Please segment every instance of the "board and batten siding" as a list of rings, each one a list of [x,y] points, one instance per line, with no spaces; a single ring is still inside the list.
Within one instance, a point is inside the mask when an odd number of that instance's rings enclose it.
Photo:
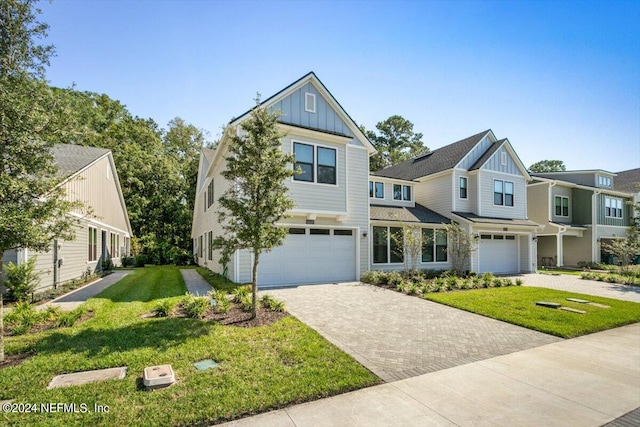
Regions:
[[[494,142],[489,134],[484,137],[471,151],[458,163],[457,167],[462,169],[469,170],[482,156],[489,148]]]
[[[128,233],[128,226],[123,206],[118,191],[117,182],[115,179],[115,171],[111,162],[109,154],[92,165],[64,184],[67,200],[79,200],[92,209],[92,216],[102,223],[107,224],[117,229]],[[85,214],[81,211],[78,211],[79,214]]]
[[[281,141],[283,141],[282,150],[287,154],[292,153],[293,147],[293,142],[305,143],[318,146],[331,148],[336,150],[337,181],[337,185],[321,184],[297,181],[292,178],[286,179],[286,184],[290,191],[290,194],[295,204],[295,209],[305,210],[343,212],[347,212],[346,167],[346,144],[334,143],[312,138],[295,136],[290,134]],[[365,184],[362,191],[367,192],[367,184]]]
[[[312,83],[308,83],[303,86],[272,106],[270,107],[270,111],[280,111],[282,115],[279,120],[280,122],[295,125],[338,133],[353,137],[353,134],[345,122],[341,119],[339,115],[329,104],[319,92]],[[315,95],[316,107],[315,113],[309,112],[305,110],[305,93],[310,93]]]
[[[597,224],[602,225],[622,227],[628,226],[630,223],[630,217],[632,214],[632,207],[626,204],[631,199],[618,196],[609,195],[605,193],[601,193],[596,196]],[[622,218],[607,217],[605,214],[605,198],[610,198],[616,200],[622,200]]]
[[[448,172],[441,176],[415,184],[415,199],[416,203],[420,204],[448,218],[451,217],[452,205],[452,172]]]
[[[519,168],[517,163],[506,148],[503,146],[495,152],[482,166],[481,169],[504,173],[506,174],[522,176],[522,173]],[[503,153],[506,154],[506,164],[502,164]]]
[[[593,220],[592,215],[592,203],[593,191],[574,188],[572,191],[571,205],[572,211],[572,220],[578,224],[592,224]]]
[[[527,219],[526,204],[526,183],[523,176],[509,175],[486,170],[482,169],[478,175],[480,181],[481,201],[481,206],[480,215],[490,217],[518,219]],[[494,205],[494,180],[510,181],[514,183],[514,206],[506,206]]]

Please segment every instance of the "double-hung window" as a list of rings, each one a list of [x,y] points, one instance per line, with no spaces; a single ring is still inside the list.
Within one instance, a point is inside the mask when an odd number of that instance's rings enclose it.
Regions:
[[[467,190],[468,186],[468,182],[467,177],[460,177],[459,182],[459,197],[462,199],[467,199],[468,195]]]
[[[212,179],[208,186],[207,191],[207,198],[206,196],[207,204],[207,208],[210,208],[214,203],[214,180]]]
[[[427,229],[422,229],[422,255],[421,260],[423,263],[440,262],[447,262],[447,236],[445,231],[441,230]]]
[[[605,197],[605,216],[615,218],[623,218],[623,208],[622,210],[623,203],[621,199],[616,199],[608,197]]]
[[[555,216],[562,217],[568,217],[569,215],[569,201],[568,197],[560,196],[555,196]]]
[[[323,147],[300,143],[294,143],[295,169],[301,168],[302,173],[294,175],[294,180],[327,184],[337,184],[337,173],[336,150],[332,148]]]
[[[393,199],[396,200],[411,201],[411,186],[406,185],[394,184],[393,187]]]
[[[380,182],[369,181],[369,197],[374,198],[383,199],[384,197],[384,183]]]
[[[396,239],[402,236],[402,229],[399,227],[373,226],[373,262],[382,264],[393,263],[403,263],[403,255],[401,252],[400,247],[397,243]]]
[[[494,180],[494,205],[509,206],[514,206],[514,183],[509,181]]]
[[[89,226],[88,229],[88,261],[97,261],[97,229],[93,227]]]

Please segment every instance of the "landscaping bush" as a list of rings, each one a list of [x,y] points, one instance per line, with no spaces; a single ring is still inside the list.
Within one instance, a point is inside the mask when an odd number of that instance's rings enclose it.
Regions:
[[[142,254],[140,254],[135,256],[135,267],[144,267],[147,262],[147,256]]]
[[[252,295],[248,293],[246,293],[240,297],[239,304],[240,304],[243,311],[247,312],[251,312],[253,306]],[[259,301],[256,301],[257,306]]]
[[[277,300],[269,295],[264,295],[261,299],[261,304],[266,310],[276,312],[285,312],[285,306],[284,302]]]
[[[392,271],[387,273],[387,281],[386,279],[387,284],[395,288],[402,283],[403,279],[402,275],[397,271]]]
[[[231,307],[231,303],[227,297],[227,292],[220,290],[209,291],[208,295],[217,302],[214,309],[217,313],[226,314]]]
[[[233,298],[233,302],[242,304],[242,299],[251,294],[251,290],[249,286],[240,286],[232,291]]]
[[[55,322],[55,327],[59,328],[62,327],[70,327],[74,325],[80,318],[86,314],[86,309],[81,306],[70,312],[61,312]]]
[[[203,318],[210,306],[210,300],[204,297],[197,297],[191,294],[187,293],[181,300],[181,304],[187,315],[192,318]]]
[[[168,317],[172,313],[175,303],[168,299],[164,299],[157,304],[152,311],[156,317]]]
[[[9,299],[22,302],[30,300],[34,291],[40,282],[39,274],[35,269],[37,257],[34,256],[29,258],[27,262],[17,265],[11,262],[5,267],[6,277],[4,284],[8,291],[7,297]]]
[[[102,268],[103,271],[108,272],[112,271],[114,269],[114,265],[112,259],[110,258],[103,260],[101,264]]]
[[[4,316],[4,323],[7,329],[12,331],[14,335],[21,335],[25,333],[35,325],[41,321],[40,313],[37,312],[30,303],[23,301],[17,303],[13,309],[9,313]]]
[[[135,258],[132,256],[125,256],[121,258],[121,263],[122,267],[126,268],[128,267],[132,267],[136,266]]]

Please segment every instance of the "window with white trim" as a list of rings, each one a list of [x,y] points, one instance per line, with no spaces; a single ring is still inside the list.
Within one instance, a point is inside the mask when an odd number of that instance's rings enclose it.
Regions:
[[[110,257],[112,258],[116,258],[118,257],[118,253],[117,236],[116,234],[111,232],[110,235]]]
[[[466,177],[460,177],[459,182],[459,197],[462,199],[467,199],[468,197],[467,188],[468,190],[468,181]]]
[[[316,98],[315,94],[307,92],[305,94],[305,111],[308,112],[312,113],[316,113]]]
[[[403,231],[400,227],[374,226],[373,231],[372,246],[373,244],[373,264],[386,264],[391,263],[398,264],[403,262],[403,257],[401,253],[399,253],[399,247],[391,236],[392,234],[397,235]]]
[[[398,184],[393,184],[393,198],[394,200],[411,201],[411,186]]]
[[[422,251],[421,260],[423,263],[442,262],[447,262],[447,233],[443,230],[441,230],[422,228]]]
[[[384,183],[380,182],[369,181],[369,196],[370,198],[374,198],[383,199],[384,197]]]
[[[514,183],[509,181],[494,180],[494,205],[507,206],[514,206]]]
[[[612,179],[610,177],[606,177],[601,175],[598,175],[598,185],[600,186],[607,187],[611,187],[612,183]]]
[[[206,196],[207,204],[207,208],[210,208],[214,203],[214,180],[212,177],[212,179],[208,186],[207,191],[207,198]]]
[[[555,196],[555,216],[562,217],[568,217],[569,215],[569,201],[568,197],[562,196]]]
[[[88,261],[91,262],[97,260],[97,228],[90,226],[88,228]]]
[[[605,197],[605,216],[613,218],[623,218],[623,202],[621,199],[617,199],[609,197]]]
[[[329,184],[337,184],[337,166],[336,168],[337,153],[336,149],[295,142],[294,141],[293,147],[295,159],[295,168],[299,169],[303,172],[294,176],[294,180],[314,183]]]
[[[507,153],[503,151],[502,153],[501,151],[501,165],[507,165]]]
[[[213,233],[214,232],[210,231],[208,233],[208,244],[207,248],[208,254],[208,260],[211,261],[213,260]]]

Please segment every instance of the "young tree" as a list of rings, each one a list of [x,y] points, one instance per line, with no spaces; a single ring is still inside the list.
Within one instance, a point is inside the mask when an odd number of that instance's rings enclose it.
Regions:
[[[225,132],[230,136],[229,151],[226,168],[221,174],[233,185],[218,199],[220,206],[218,215],[225,233],[214,241],[214,247],[223,249],[223,259],[238,249],[250,249],[253,255],[252,288],[252,318],[256,317],[257,277],[261,253],[269,251],[283,243],[287,233],[287,228],[278,227],[274,224],[285,216],[285,212],[294,206],[284,182],[296,173],[291,166],[295,161],[294,156],[285,154],[281,149],[281,135],[277,126],[278,113],[270,113],[261,105],[258,97],[250,118],[241,124],[242,134],[234,135],[229,131]]]
[[[387,119],[376,124],[377,133],[372,131],[366,131],[364,132],[378,151],[379,152],[370,159],[370,171],[376,171],[385,168],[425,153],[430,151],[428,147],[422,141],[423,133],[415,133],[413,130],[414,124],[401,116],[397,115],[393,115]]]
[[[529,168],[530,171],[539,173],[565,171],[566,167],[563,161],[559,160],[542,160],[531,165]]]
[[[463,275],[468,265],[471,255],[477,248],[477,243],[474,234],[468,232],[455,222],[445,225],[447,236],[447,240],[448,254],[453,268],[459,276]]]
[[[411,224],[406,224],[401,222],[401,230],[395,233],[391,233],[389,237],[391,238],[394,243],[394,252],[403,259],[404,269],[405,273],[415,273],[417,266],[417,261],[421,258],[423,246],[428,243],[427,237],[422,234],[422,229],[419,225]]]
[[[44,71],[54,47],[37,44],[37,40],[46,37],[48,25],[38,21],[37,16],[40,12],[31,0],[0,0],[0,290],[4,251],[16,248],[28,248],[40,251],[49,250],[53,238],[73,239],[73,220],[66,214],[78,205],[65,200],[64,188],[58,186],[59,178],[51,151],[52,142],[46,142],[45,135],[60,131],[50,125],[58,107],[44,78]],[[4,343],[2,337],[2,292],[0,291],[0,361],[4,361]]]

